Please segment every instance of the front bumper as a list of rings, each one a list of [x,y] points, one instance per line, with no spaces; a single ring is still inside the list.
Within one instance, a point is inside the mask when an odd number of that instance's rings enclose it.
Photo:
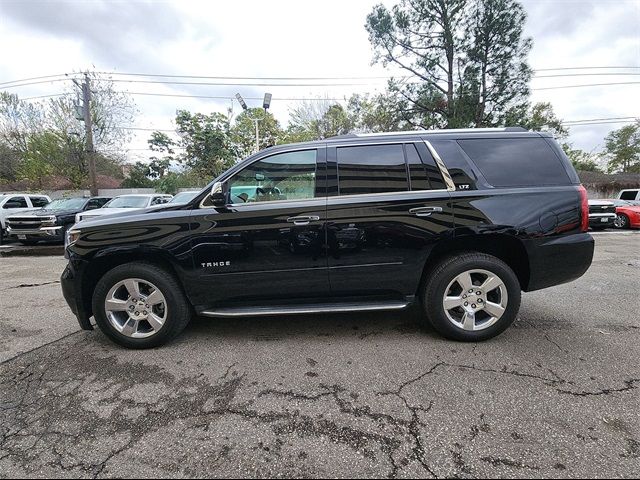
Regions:
[[[598,227],[602,228],[615,226],[614,225],[616,218],[616,213],[600,213],[598,214],[589,214],[589,227]]]
[[[61,276],[61,285],[64,298],[72,311],[75,315],[81,328],[85,330],[92,330],[93,327],[90,321],[91,312],[90,307],[85,301],[82,294],[82,281],[83,273],[86,262],[79,260],[70,260]]]
[[[7,235],[15,237],[24,236],[28,239],[58,239],[62,238],[62,226],[47,226],[36,229],[17,229],[7,225]]]
[[[530,271],[529,280],[526,291],[532,291],[572,281],[582,276],[590,267],[593,257],[595,243],[592,236],[587,233],[582,233],[556,237],[524,241],[529,255],[529,267]]]

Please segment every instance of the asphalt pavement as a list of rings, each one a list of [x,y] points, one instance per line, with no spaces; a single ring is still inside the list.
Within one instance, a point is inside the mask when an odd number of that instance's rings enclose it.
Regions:
[[[475,345],[450,342],[416,324],[418,312],[300,316],[225,320],[195,319],[182,336],[166,347],[147,351],[129,351],[114,345],[98,332],[80,332],[60,293],[59,276],[66,262],[60,257],[0,257],[0,477],[340,477],[638,477],[640,469],[640,234],[618,233],[595,234],[597,248],[593,265],[584,277],[572,283],[523,295],[521,312],[513,326],[497,339]]]

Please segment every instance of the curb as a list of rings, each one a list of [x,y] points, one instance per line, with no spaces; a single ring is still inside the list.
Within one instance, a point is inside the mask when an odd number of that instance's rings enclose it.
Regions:
[[[55,246],[27,247],[18,247],[0,248],[0,257],[34,256],[64,256],[64,246]]]

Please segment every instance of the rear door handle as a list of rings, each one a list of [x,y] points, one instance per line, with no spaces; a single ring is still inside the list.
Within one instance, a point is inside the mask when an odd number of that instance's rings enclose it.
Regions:
[[[292,224],[300,226],[307,225],[313,221],[319,221],[321,217],[317,216],[297,216],[295,217],[291,217],[287,218],[287,222],[290,223],[294,223]]]
[[[421,217],[429,216],[433,213],[437,213],[443,211],[442,207],[428,206],[424,206],[426,207],[420,207],[414,208],[409,210],[409,213]]]

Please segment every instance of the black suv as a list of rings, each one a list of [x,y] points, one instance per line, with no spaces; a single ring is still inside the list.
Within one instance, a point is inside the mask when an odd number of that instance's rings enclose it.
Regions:
[[[22,244],[29,245],[45,240],[63,242],[67,231],[75,222],[76,213],[101,208],[112,198],[108,197],[73,197],[53,200],[41,209],[24,212],[8,217],[6,221],[7,225],[7,234],[19,240]]]
[[[313,142],[272,147],[251,156],[225,172],[189,203],[80,222],[69,232],[66,252],[70,261],[62,276],[63,293],[83,329],[91,329],[91,315],[104,333],[123,346],[142,348],[161,344],[181,333],[193,314],[221,317],[403,309],[418,303],[423,310],[422,319],[450,340],[481,341],[498,335],[516,319],[522,293],[577,279],[590,267],[595,245],[588,229],[587,195],[570,163],[551,136],[514,127],[501,129],[452,130],[350,135]]]

